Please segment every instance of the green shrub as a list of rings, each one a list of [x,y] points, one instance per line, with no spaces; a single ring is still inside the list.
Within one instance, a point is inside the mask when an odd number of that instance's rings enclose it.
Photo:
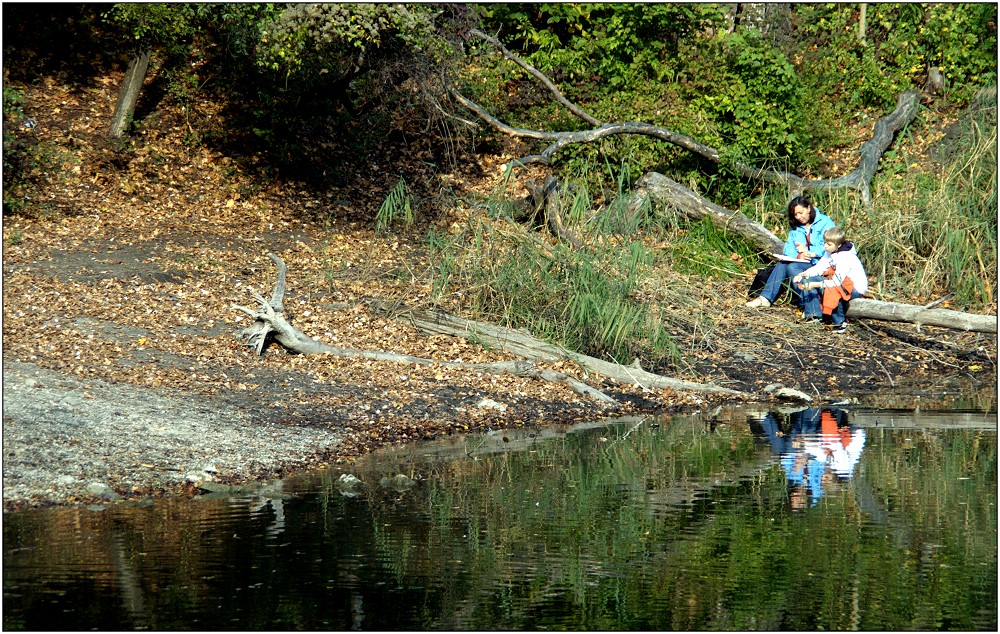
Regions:
[[[23,109],[27,102],[22,90],[5,84],[3,88],[3,214],[23,213],[29,209],[30,196],[55,173],[63,157],[58,149],[51,144],[40,142],[33,130],[33,124]]]

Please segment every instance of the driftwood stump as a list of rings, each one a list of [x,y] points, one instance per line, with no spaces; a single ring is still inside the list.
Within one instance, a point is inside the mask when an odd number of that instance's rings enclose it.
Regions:
[[[617,405],[617,401],[606,394],[564,373],[537,367],[530,361],[520,360],[479,364],[433,360],[404,354],[380,351],[360,350],[331,346],[311,338],[290,324],[286,316],[283,305],[287,267],[278,255],[269,252],[268,257],[278,266],[278,276],[270,301],[255,292],[250,292],[260,305],[257,311],[238,305],[231,306],[256,320],[251,326],[238,331],[237,335],[260,356],[269,342],[275,341],[289,352],[301,354],[325,354],[401,363],[454,367],[495,374],[508,374],[564,384],[580,394],[606,404]]]

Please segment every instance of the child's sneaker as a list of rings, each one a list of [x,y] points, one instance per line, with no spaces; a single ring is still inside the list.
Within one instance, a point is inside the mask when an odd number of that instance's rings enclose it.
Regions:
[[[847,333],[848,325],[846,321],[842,323],[834,326],[833,331],[834,334],[843,334]]]

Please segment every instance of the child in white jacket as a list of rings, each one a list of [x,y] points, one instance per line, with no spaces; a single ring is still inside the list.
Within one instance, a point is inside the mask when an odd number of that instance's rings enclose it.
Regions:
[[[846,331],[846,316],[847,304],[851,299],[863,296],[868,290],[867,275],[852,243],[847,241],[845,231],[839,227],[834,227],[824,232],[824,248],[826,252],[817,264],[807,269],[793,278],[793,282],[802,290],[805,319],[821,319],[821,314],[829,317],[834,327],[834,332],[841,334]]]

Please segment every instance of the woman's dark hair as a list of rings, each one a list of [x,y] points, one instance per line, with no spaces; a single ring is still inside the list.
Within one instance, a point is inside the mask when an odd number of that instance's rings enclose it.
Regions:
[[[815,221],[816,214],[816,210],[808,196],[802,195],[794,197],[788,204],[787,212],[790,228],[797,228],[803,224],[796,219],[794,211],[796,207],[804,207],[810,210],[809,224]]]

